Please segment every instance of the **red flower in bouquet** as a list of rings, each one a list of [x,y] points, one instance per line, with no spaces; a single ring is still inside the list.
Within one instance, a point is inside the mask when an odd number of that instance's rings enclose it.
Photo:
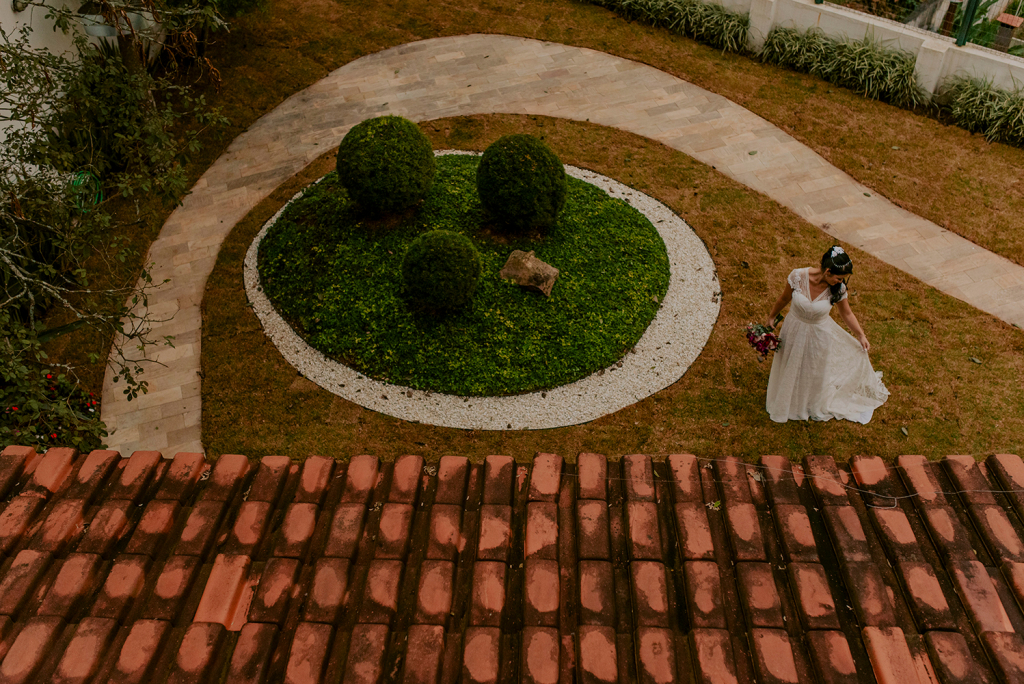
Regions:
[[[758,362],[762,362],[766,359],[768,354],[778,349],[780,342],[779,338],[773,331],[781,318],[779,315],[775,320],[776,326],[768,327],[761,324],[750,323],[746,327],[746,335],[749,343],[754,350],[758,352]]]

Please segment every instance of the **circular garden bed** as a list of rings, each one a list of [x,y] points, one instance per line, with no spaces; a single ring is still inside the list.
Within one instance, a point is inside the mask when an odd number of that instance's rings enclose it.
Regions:
[[[358,213],[333,172],[289,204],[259,244],[260,284],[278,312],[310,346],[372,378],[427,391],[466,396],[508,395],[548,389],[570,383],[613,364],[636,344],[656,313],[669,284],[669,264],[664,243],[648,219],[628,204],[583,181],[568,177],[568,196],[557,223],[544,234],[509,234],[491,223],[476,194],[478,155],[441,155],[437,160],[437,176],[422,205],[394,219],[370,220]],[[403,290],[402,264],[407,248],[418,235],[433,230],[446,230],[469,237],[479,251],[483,273],[469,306],[443,314],[423,308]],[[501,279],[499,273],[511,251],[529,251],[561,271],[549,298]]]

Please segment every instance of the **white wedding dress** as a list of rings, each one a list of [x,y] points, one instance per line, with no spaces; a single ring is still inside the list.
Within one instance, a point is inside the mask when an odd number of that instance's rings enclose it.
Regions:
[[[890,393],[881,382],[882,373],[873,371],[868,355],[857,340],[837,324],[830,316],[831,306],[828,288],[812,301],[810,295],[809,268],[793,270],[786,280],[793,290],[791,307],[779,333],[780,345],[774,354],[767,392],[766,407],[772,421],[844,419],[863,424],[868,423],[874,410],[885,402]]]

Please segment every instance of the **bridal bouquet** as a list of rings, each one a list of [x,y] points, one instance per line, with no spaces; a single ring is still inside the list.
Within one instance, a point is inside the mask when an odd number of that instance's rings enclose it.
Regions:
[[[746,335],[749,343],[754,350],[758,352],[758,362],[762,362],[766,359],[768,354],[778,349],[779,345],[779,337],[773,332],[774,328],[769,328],[761,324],[749,323],[746,328]],[[775,326],[777,326],[782,317],[778,316],[775,320]]]

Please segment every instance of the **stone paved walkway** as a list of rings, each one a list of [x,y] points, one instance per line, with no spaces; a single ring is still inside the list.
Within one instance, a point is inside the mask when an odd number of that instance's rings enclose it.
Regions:
[[[0,454],[0,682],[7,684],[138,682],[153,684],[498,684],[740,684],[1018,684],[1024,680],[1024,462],[1017,456],[949,456],[939,462],[903,455],[893,468],[877,457],[855,457],[848,468],[827,456],[807,456],[799,466],[780,456],[763,456],[757,464],[676,454],[661,460],[635,454],[616,460],[588,452],[566,464],[559,455],[539,453],[529,464],[493,454],[480,463],[449,455],[432,464],[413,454],[386,463],[364,454],[343,463],[315,455],[295,464],[284,456],[221,456],[211,468],[200,453],[137,452],[48,450],[11,446]]]
[[[472,35],[427,40],[397,47],[350,62],[307,89],[292,96],[238,137],[197,183],[192,193],[168,220],[150,252],[156,282],[170,277],[172,285],[149,299],[151,313],[172,319],[154,330],[157,335],[176,335],[176,348],[157,350],[151,357],[165,364],[147,370],[150,393],[129,404],[108,376],[103,392],[102,416],[111,431],[110,446],[128,453],[143,448],[169,452],[200,451],[200,303],[221,242],[239,220],[280,184],[340,141],[351,125],[372,116],[391,112],[415,120],[484,113],[534,114],[588,121],[625,130],[662,142],[709,165],[786,206],[840,240],[853,244],[939,289],[1008,322],[1024,326],[1024,269],[888,202],[773,125],[728,100],[651,67],[596,51],[508,36]]]

